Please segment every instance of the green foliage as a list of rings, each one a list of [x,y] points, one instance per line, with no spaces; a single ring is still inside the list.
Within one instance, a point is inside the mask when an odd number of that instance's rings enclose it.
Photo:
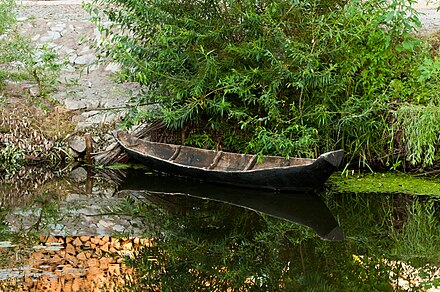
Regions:
[[[215,142],[208,134],[204,133],[205,134],[193,134],[188,137],[185,141],[188,145],[194,145],[201,148],[211,148],[211,149],[215,147]]]
[[[423,166],[430,165],[435,161],[439,159],[440,133],[440,107],[434,105],[420,106],[409,105],[405,106],[401,106],[396,112],[396,116],[398,117],[398,122],[395,126],[403,130],[402,141],[398,141],[407,146],[407,159],[413,164],[423,164]]]
[[[61,70],[65,65],[67,61],[60,59],[58,55],[54,49],[49,47],[45,44],[35,45],[28,39],[17,32],[13,32],[7,42],[0,45],[6,54],[0,54],[0,63],[14,64],[14,67],[10,66],[10,70],[9,77],[13,77],[18,75],[12,71],[17,70],[26,74],[26,79],[33,80],[37,85],[40,91],[40,95],[43,97],[47,97],[50,92],[54,90],[55,86],[59,84],[58,78],[60,75]]]
[[[4,34],[11,26],[16,21],[15,14],[16,1],[12,0],[2,0],[0,3],[0,36]]]
[[[38,86],[41,97],[46,97],[54,88],[59,83],[58,79],[60,72],[66,61],[60,59],[54,48],[50,48],[47,44],[35,44],[28,38],[19,33],[16,20],[15,9],[15,1],[9,0],[0,2],[0,81],[7,79],[16,79],[21,80],[25,79],[34,81]]]
[[[160,118],[172,129],[193,134],[191,144],[221,147],[237,151],[249,151],[260,154],[297,155],[312,157],[325,150],[344,147],[349,154],[349,159],[359,158],[365,162],[375,157],[389,157],[390,145],[394,138],[390,118],[390,111],[401,103],[417,100],[429,101],[438,98],[438,94],[425,89],[436,87],[433,77],[435,66],[429,55],[429,48],[412,34],[420,24],[417,13],[411,6],[413,0],[373,1],[283,1],[229,0],[191,1],[151,0],[147,1],[95,0],[101,11],[92,4],[86,6],[105,37],[98,45],[104,56],[112,58],[123,65],[121,79],[137,81],[148,89],[135,100],[139,105],[155,103],[156,107],[143,110],[137,107],[130,116],[136,121]],[[107,16],[113,25],[105,25],[101,15]]]
[[[6,0],[0,2],[0,45],[7,36],[6,33],[9,31],[11,26],[16,22],[16,18],[14,13],[15,11],[15,4],[16,4],[14,0]],[[0,85],[1,87],[2,83],[6,78],[8,74],[0,66]],[[0,53],[0,58],[2,55],[2,53]],[[0,48],[1,50],[1,45]]]
[[[418,68],[419,72],[420,70],[420,75],[418,79],[416,80],[419,82],[423,82],[432,79],[436,79],[437,81],[440,77],[440,61],[437,59],[433,60],[428,58],[423,61],[423,62]]]
[[[314,129],[307,128],[294,124],[285,128],[281,127],[281,130],[269,130],[262,126],[255,129],[255,133],[252,139],[248,144],[248,148],[250,152],[274,153],[279,155],[283,155],[287,157],[291,156],[304,157],[314,157],[318,154],[313,151],[316,149],[318,137],[317,136],[317,131]]]
[[[1,148],[0,149],[0,173],[2,173],[11,174],[19,170],[23,165],[25,161],[24,159],[25,157],[23,150],[22,150],[17,147],[13,145],[8,145],[8,143],[5,147]]]

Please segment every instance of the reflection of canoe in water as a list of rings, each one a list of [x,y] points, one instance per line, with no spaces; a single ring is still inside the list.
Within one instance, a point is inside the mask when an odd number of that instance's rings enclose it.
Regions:
[[[268,189],[288,191],[308,191],[321,187],[340,164],[343,156],[342,150],[325,153],[316,159],[294,158],[286,159],[282,157],[265,156],[262,163],[257,162],[257,156],[202,149],[178,145],[151,142],[136,138],[124,132],[120,131],[115,135],[120,145],[127,151],[130,156],[155,170],[165,173],[193,178],[198,180],[257,189]]]
[[[282,193],[276,194],[262,191],[202,183],[194,182],[167,176],[138,174],[129,174],[121,186],[121,195],[127,192],[135,196],[141,196],[149,201],[160,205],[165,202],[169,202],[175,199],[182,199],[186,195],[191,197],[221,202],[259,212],[312,228],[321,238],[329,240],[342,240],[343,236],[342,232],[330,211],[324,203],[317,195],[309,193],[297,193],[293,196],[287,193]]]

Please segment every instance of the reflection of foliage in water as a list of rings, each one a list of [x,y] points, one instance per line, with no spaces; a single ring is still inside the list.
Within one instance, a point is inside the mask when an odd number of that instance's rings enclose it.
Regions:
[[[277,231],[270,234],[260,231],[272,225],[271,220],[253,213],[212,202],[203,202],[192,210],[188,208],[186,213],[171,213],[161,214],[160,225],[166,231],[154,234],[154,245],[143,249],[139,251],[139,256],[132,260],[131,264],[136,266],[140,275],[149,275],[142,278],[141,283],[136,283],[137,287],[147,288],[151,287],[164,288],[174,291],[180,290],[191,291],[203,289],[224,291],[228,288],[241,289],[248,289],[255,286],[278,287],[288,270],[289,266],[287,262],[280,259],[280,255],[285,252],[284,244],[289,244],[284,237],[286,227],[292,224],[276,225]],[[304,228],[289,228],[290,233],[295,232],[300,233]]]
[[[9,214],[10,210],[16,207],[32,207],[35,201],[39,199],[44,193],[48,194],[52,190],[59,192],[62,188],[59,184],[59,180],[53,180],[56,174],[42,167],[27,167],[19,170],[13,174],[8,176],[0,176],[0,240],[10,240],[22,243],[29,242],[28,237],[31,234],[11,232],[9,225],[7,223],[6,216]]]
[[[346,236],[353,241],[364,247],[362,254],[370,254],[377,250],[387,251],[389,254],[404,260],[413,261],[422,255],[425,261],[436,265],[440,264],[440,252],[435,247],[435,243],[440,241],[440,234],[439,215],[437,211],[438,203],[432,199],[420,197],[413,197],[401,195],[371,194],[367,196],[346,194],[338,196],[330,195],[327,199],[327,204],[340,218],[341,224]]]
[[[119,202],[111,197],[115,190],[115,184],[102,178],[83,177],[81,181],[77,181],[78,177],[64,177],[58,174],[36,167],[23,169],[13,176],[5,178],[0,178],[0,206],[5,213],[5,219],[12,232],[32,235],[36,233],[41,234],[61,235],[70,234],[95,234],[97,228],[106,227],[98,224],[102,219],[105,224],[111,223],[118,226],[118,230],[126,228],[132,231],[133,221],[124,220],[119,215],[114,218],[110,214],[106,214],[106,209]],[[123,220],[118,224],[118,220]]]
[[[16,207],[32,207],[36,201],[44,202],[41,199],[43,198],[42,194],[46,194],[45,196],[47,202],[47,194],[61,194],[63,188],[60,180],[55,179],[55,174],[47,169],[40,167],[27,167],[19,170],[12,175],[0,177],[0,240],[11,240],[18,242],[27,242],[22,238],[27,238],[28,232],[21,233],[11,232],[10,227],[7,223],[6,216],[9,214],[10,210]],[[41,210],[40,216],[46,216],[46,214]],[[29,219],[28,216],[22,217],[24,219]],[[51,208],[49,205],[44,208]],[[50,205],[53,206],[57,204],[55,203]]]
[[[138,291],[148,288],[165,289],[169,291],[225,291],[229,288],[235,291],[274,291],[286,289],[296,291],[389,291],[396,289],[397,277],[414,277],[417,273],[420,277],[418,282],[410,282],[405,289],[414,291],[438,282],[432,275],[440,263],[440,255],[432,245],[440,240],[439,220],[431,201],[418,201],[402,196],[360,196],[328,194],[326,198],[329,206],[339,219],[347,239],[343,242],[322,241],[307,228],[273,219],[266,216],[211,202],[204,202],[183,212],[173,212],[151,206],[144,208],[145,218],[154,218],[157,232],[150,234],[154,239],[153,245],[139,250],[137,256],[128,263],[136,268],[137,278],[131,287]],[[424,257],[412,256],[415,241]],[[402,268],[416,258],[420,259],[410,268]],[[426,267],[427,262],[431,264],[431,268]]]
[[[396,289],[397,275],[404,279],[412,277],[414,281],[408,283],[404,290],[419,291],[423,287],[429,287],[432,283],[439,284],[438,274],[436,280],[433,276],[435,272],[440,273],[440,251],[433,246],[440,241],[440,232],[439,217],[435,210],[435,204],[432,200],[401,195],[371,194],[367,196],[347,194],[337,196],[329,194],[327,198],[327,203],[334,213],[338,215],[347,239],[345,246],[346,252],[345,259],[352,257],[350,273],[358,276],[364,286],[367,282],[370,288],[375,288],[391,281]],[[417,280],[417,274],[426,276]]]
[[[0,219],[5,228],[0,228],[0,238],[19,238],[32,235],[50,225],[56,224],[61,215],[59,209],[60,199],[68,193],[73,191],[80,192],[78,184],[73,184],[49,169],[39,166],[27,166],[8,176],[0,177],[0,209],[3,215]],[[4,222],[9,222],[10,226],[6,226]],[[16,231],[11,233],[10,227]]]
[[[22,244],[28,242],[28,238],[35,238],[51,226],[55,226],[61,219],[63,215],[60,211],[59,199],[58,194],[52,191],[44,191],[43,193],[37,194],[35,192],[31,202],[24,202],[22,208],[18,208],[11,212],[10,206],[1,206],[0,223],[0,240],[11,240],[14,242]]]
[[[32,203],[38,195],[49,189],[55,190],[60,193],[62,189],[60,185],[61,181],[55,179],[55,173],[45,168],[39,167],[27,167],[18,171],[13,175],[0,178],[0,204],[5,207],[23,206]]]
[[[409,217],[401,232],[396,233],[395,238],[396,242],[405,242],[405,244],[395,246],[394,251],[397,256],[422,264],[427,261],[440,264],[440,250],[439,246],[440,238],[440,230],[439,217],[436,213],[435,205],[433,201],[423,202],[416,201],[408,208],[409,212]]]
[[[56,224],[60,219],[61,214],[60,212],[59,199],[57,194],[50,192],[45,192],[37,197],[33,204],[32,209],[36,212],[38,212],[38,216],[36,222],[31,226],[29,231],[33,231],[38,232],[44,229],[47,225]]]

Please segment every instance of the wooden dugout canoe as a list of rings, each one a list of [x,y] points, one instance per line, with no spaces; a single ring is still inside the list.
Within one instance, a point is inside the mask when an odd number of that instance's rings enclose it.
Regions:
[[[191,178],[202,181],[250,188],[280,191],[310,191],[323,185],[340,164],[343,157],[343,150],[338,150],[323,154],[316,159],[296,158],[287,159],[283,157],[271,156],[265,156],[262,162],[257,162],[257,155],[234,153],[201,149],[192,147],[154,142],[139,139],[123,131],[118,131],[114,134],[119,143],[132,158],[157,171],[173,175]]]

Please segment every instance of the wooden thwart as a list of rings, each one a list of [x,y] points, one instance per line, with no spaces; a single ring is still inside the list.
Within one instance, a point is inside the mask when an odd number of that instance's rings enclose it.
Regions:
[[[167,160],[171,161],[174,161],[180,153],[182,147],[180,146],[182,145],[180,145],[176,147],[175,151],[172,156]]]
[[[219,161],[220,161],[221,158],[223,153],[222,151],[219,151],[214,158],[213,162],[211,164],[207,169],[213,169],[217,166]]]
[[[254,155],[244,169],[245,171],[250,170],[254,167],[257,161],[257,155]]]

